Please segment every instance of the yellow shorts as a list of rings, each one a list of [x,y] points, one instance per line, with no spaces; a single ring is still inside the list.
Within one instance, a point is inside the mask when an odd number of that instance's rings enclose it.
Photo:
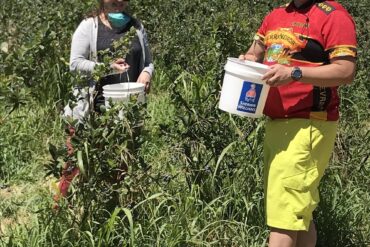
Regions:
[[[303,230],[308,231],[310,223],[312,219],[312,213],[316,207],[319,201],[318,185],[323,175],[333,151],[337,127],[337,122],[324,121],[308,119],[280,119],[278,120],[268,120],[266,126],[266,133],[264,147],[265,179],[265,204],[267,225],[271,227],[282,229],[298,231]]]

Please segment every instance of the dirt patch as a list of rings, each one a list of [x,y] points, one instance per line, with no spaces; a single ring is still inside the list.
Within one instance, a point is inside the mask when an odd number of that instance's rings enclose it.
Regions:
[[[18,225],[23,225],[30,224],[33,218],[33,212],[32,208],[35,206],[34,202],[40,195],[41,190],[46,186],[41,181],[34,184],[27,184],[6,186],[2,186],[2,189],[0,189],[0,237],[5,237],[11,232],[12,228],[20,227]]]
[[[3,186],[3,189],[0,189],[0,200],[5,200],[10,199],[16,197],[20,197],[18,196],[22,195],[24,188],[23,188],[20,186]]]

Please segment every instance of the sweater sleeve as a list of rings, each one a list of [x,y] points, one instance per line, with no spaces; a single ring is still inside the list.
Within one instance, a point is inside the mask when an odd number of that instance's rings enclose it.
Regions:
[[[148,40],[146,32],[143,26],[142,25],[141,30],[143,36],[144,50],[145,58],[144,63],[144,67],[143,71],[147,72],[148,73],[152,76],[154,72],[154,67],[152,59],[152,55],[151,54]]]
[[[70,70],[74,72],[80,72],[84,74],[91,74],[96,64],[96,62],[90,60],[90,42],[92,38],[91,35],[90,27],[92,19],[87,19],[82,21],[74,33],[72,39],[70,58]]]

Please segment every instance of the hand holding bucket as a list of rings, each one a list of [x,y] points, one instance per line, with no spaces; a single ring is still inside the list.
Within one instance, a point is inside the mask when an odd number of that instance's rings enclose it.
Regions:
[[[256,118],[263,116],[263,111],[270,86],[265,83],[262,79],[263,75],[270,69],[267,65],[249,61],[245,61],[235,58],[228,58],[225,67],[225,72],[219,105],[220,109],[233,114]]]

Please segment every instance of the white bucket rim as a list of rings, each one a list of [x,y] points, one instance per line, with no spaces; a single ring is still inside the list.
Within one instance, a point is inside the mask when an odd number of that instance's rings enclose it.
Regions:
[[[269,66],[264,64],[250,61],[246,60],[242,60],[238,58],[228,57],[227,60],[231,62],[250,67],[258,69],[267,70],[269,69]]]
[[[131,94],[136,94],[140,92],[135,93],[131,92],[121,92],[115,91],[109,92],[109,91],[107,92],[103,92],[103,96],[104,95],[110,96],[109,95],[115,96]]]
[[[254,77],[259,78],[257,79],[261,81],[256,81],[256,83],[260,84],[264,84],[266,83],[262,81],[262,74],[256,72],[252,72],[248,71],[246,74],[245,71],[241,70],[233,69],[235,70],[231,71],[227,70],[227,73],[232,74],[239,77],[247,78]]]
[[[143,92],[145,88],[145,85],[141,83],[135,82],[126,82],[128,83],[123,83],[111,84],[103,86],[103,92],[120,92],[124,93],[133,92]]]
[[[113,93],[103,93],[103,96],[106,97],[127,97],[129,95],[146,95],[143,92],[141,93],[115,93],[117,94]]]
[[[128,95],[124,96],[115,96],[109,95],[111,96],[103,96],[106,98],[119,99],[123,98],[121,99],[124,99],[128,98]]]

